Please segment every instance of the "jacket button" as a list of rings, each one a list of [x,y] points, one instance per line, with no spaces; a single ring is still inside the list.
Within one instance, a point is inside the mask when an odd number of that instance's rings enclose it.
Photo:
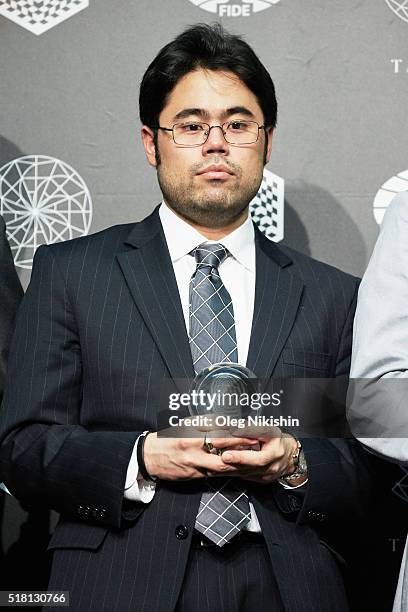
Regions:
[[[177,539],[182,540],[186,539],[188,536],[189,531],[187,527],[184,525],[178,525],[175,530],[175,534]]]

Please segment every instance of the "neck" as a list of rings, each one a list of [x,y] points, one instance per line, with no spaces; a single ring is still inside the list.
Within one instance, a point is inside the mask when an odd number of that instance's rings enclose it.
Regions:
[[[175,214],[185,222],[194,228],[201,234],[209,240],[213,240],[217,241],[223,238],[242,225],[246,220],[248,216],[248,209],[246,209],[235,219],[230,223],[222,227],[216,227],[218,228],[204,226],[196,223],[190,220],[179,214],[173,209],[172,209]]]

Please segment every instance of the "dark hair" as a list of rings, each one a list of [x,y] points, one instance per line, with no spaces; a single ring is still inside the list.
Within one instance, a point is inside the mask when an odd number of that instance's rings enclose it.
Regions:
[[[234,73],[252,92],[256,97],[263,112],[265,125],[275,127],[277,115],[277,104],[274,85],[268,72],[252,49],[240,36],[229,33],[219,23],[211,24],[195,24],[188,28],[161,49],[144,74],[140,87],[139,103],[140,117],[143,124],[153,127],[158,125],[159,116],[166,104],[171,91],[183,76],[199,68],[228,71]]]

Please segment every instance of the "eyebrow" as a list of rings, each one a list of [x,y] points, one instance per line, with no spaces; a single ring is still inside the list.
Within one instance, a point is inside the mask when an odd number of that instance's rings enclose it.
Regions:
[[[174,120],[184,119],[193,116],[197,116],[203,119],[210,119],[210,114],[207,110],[199,108],[187,108],[182,110],[174,116]],[[226,109],[222,112],[220,116],[222,118],[226,118],[232,115],[239,114],[248,117],[254,118],[254,114],[247,108],[243,106],[237,106]]]

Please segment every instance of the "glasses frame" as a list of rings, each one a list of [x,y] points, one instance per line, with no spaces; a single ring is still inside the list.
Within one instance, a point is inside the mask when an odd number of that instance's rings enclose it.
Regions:
[[[250,120],[240,120],[232,120],[225,122],[221,125],[210,125],[204,122],[198,121],[194,123],[209,127],[208,128],[207,133],[205,140],[201,143],[197,144],[183,144],[179,143],[175,140],[174,131],[177,126],[183,123],[179,123],[173,124],[173,128],[170,128],[158,125],[151,129],[159,129],[164,131],[168,131],[172,132],[173,141],[176,145],[184,147],[194,147],[203,146],[207,142],[212,128],[220,128],[222,132],[225,141],[229,144],[235,146],[239,146],[251,144],[255,144],[259,138],[259,131],[262,129],[266,129],[266,125],[259,125],[256,121]],[[256,125],[258,129],[256,140],[251,142],[243,143],[232,143],[227,140],[226,136],[226,132],[223,126],[228,126],[229,124],[240,121],[244,121],[247,123],[252,123]]]

